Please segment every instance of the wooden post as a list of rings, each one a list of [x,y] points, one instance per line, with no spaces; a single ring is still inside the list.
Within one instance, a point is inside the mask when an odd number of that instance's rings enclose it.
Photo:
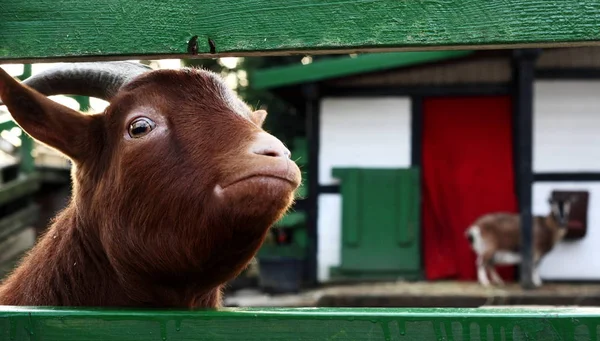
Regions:
[[[521,286],[525,289],[533,289],[532,273],[534,264],[532,250],[533,243],[532,226],[532,214],[531,210],[533,175],[532,164],[533,143],[532,139],[533,131],[533,88],[535,61],[539,54],[539,50],[515,50],[513,57],[513,75],[514,89],[513,98],[516,129],[516,139],[518,156],[517,163],[518,203],[521,222],[521,230],[522,246],[521,253],[522,259],[520,277]]]
[[[303,87],[303,92],[305,100],[306,133],[309,145],[308,168],[308,192],[307,213],[308,217],[307,232],[308,239],[307,268],[308,277],[306,282],[310,286],[314,286],[318,284],[318,221],[319,177],[320,130],[320,116],[319,95],[318,86],[315,84],[309,84]]]

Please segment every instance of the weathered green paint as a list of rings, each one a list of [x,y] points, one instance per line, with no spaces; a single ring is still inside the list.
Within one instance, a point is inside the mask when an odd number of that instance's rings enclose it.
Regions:
[[[184,0],[166,3],[156,0],[142,2],[111,0],[90,1],[72,0],[0,1],[0,61],[31,61],[44,58],[84,57],[93,58],[104,56],[115,58],[142,56],[154,58],[191,56],[196,48],[187,42],[197,41],[197,51],[202,56],[269,54],[283,54],[301,52],[348,52],[369,50],[481,48],[494,47],[584,45],[597,44],[600,39],[598,24],[600,16],[600,3],[596,0],[505,0],[501,1],[479,0],[416,0],[408,1],[386,0],[297,0],[282,2],[278,0],[235,1],[231,0]]]
[[[335,268],[332,275],[355,276],[366,278],[385,278],[403,276],[413,277],[421,271],[420,244],[420,204],[419,170],[415,168],[389,169],[349,168],[333,168],[332,175],[340,180],[340,192],[342,199],[342,230],[341,265]]]
[[[345,56],[320,60],[304,65],[303,64],[268,68],[251,73],[250,83],[253,88],[262,89],[275,88],[312,82],[317,82],[339,77],[349,76],[363,73],[380,71],[394,68],[398,68],[463,57],[473,53],[473,51],[425,51],[421,52],[400,52],[361,54],[355,57]]]
[[[189,340],[340,340],[415,340],[546,340],[596,340],[600,326],[600,310],[578,308],[534,309],[448,309],[377,309],[277,308],[251,308],[221,309],[217,311],[146,311],[87,309],[78,310],[66,309],[11,307],[0,307],[0,340],[11,340],[82,341],[91,340],[157,340],[162,341]]]

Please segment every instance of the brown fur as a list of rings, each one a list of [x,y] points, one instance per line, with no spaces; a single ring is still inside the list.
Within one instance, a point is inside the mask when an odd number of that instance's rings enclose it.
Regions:
[[[498,213],[482,216],[473,225],[480,226],[482,238],[487,245],[488,251],[484,257],[484,261],[493,265],[493,255],[497,250],[516,252],[520,252],[521,245],[520,216],[516,214]],[[563,238],[566,232],[565,228],[561,227],[551,214],[550,216],[535,216],[533,222],[533,247],[536,261],[552,250],[555,244]]]
[[[520,216],[516,214],[502,213],[491,213],[482,216],[475,221],[470,228],[466,230],[465,234],[477,256],[478,280],[484,285],[488,285],[487,272],[490,272],[493,283],[502,284],[502,280],[493,267],[497,265],[520,264],[520,252],[522,246]],[[564,224],[560,221],[558,209],[559,203],[550,198],[551,212],[546,216],[534,216],[532,225],[534,272],[534,284],[541,285],[541,281],[537,269],[542,258],[552,250],[557,243],[563,239],[567,231],[566,221],[567,222],[571,204],[577,198],[570,198],[564,202]]]
[[[264,154],[258,155],[247,150],[260,134],[265,134],[261,127],[266,115],[264,111],[252,111],[213,73],[195,69],[153,71],[137,78],[118,93],[103,114],[87,115],[71,110],[20,84],[0,69],[0,96],[19,125],[34,138],[60,151],[73,160],[73,196],[67,207],[58,214],[44,235],[0,288],[0,305],[100,306],[141,307],[218,307],[221,303],[221,285],[239,274],[258,250],[270,226],[283,215],[293,201],[293,194],[300,181],[300,171],[291,160]],[[151,119],[158,125],[151,133],[140,139],[128,138],[128,124],[137,114]],[[222,187],[244,175],[269,175],[281,167],[287,161],[285,181],[267,177],[257,177],[235,184],[221,192],[215,191],[217,185]]]

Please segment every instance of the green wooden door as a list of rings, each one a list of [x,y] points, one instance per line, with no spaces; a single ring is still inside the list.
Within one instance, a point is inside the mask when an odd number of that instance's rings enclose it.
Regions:
[[[419,277],[421,268],[419,223],[420,219],[420,200],[419,171],[415,169],[386,169],[338,168],[333,170],[333,176],[341,180],[340,189],[342,200],[341,267],[332,270],[333,277],[368,278],[379,279],[403,277],[411,280]]]

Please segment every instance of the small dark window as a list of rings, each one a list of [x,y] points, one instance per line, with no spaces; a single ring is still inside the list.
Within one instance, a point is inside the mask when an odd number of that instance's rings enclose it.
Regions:
[[[577,196],[577,201],[572,205],[568,225],[568,231],[565,237],[565,240],[576,240],[584,238],[587,232],[588,209],[589,195],[589,191],[562,191],[556,190],[551,193],[553,198],[560,199],[565,199],[571,196]]]

